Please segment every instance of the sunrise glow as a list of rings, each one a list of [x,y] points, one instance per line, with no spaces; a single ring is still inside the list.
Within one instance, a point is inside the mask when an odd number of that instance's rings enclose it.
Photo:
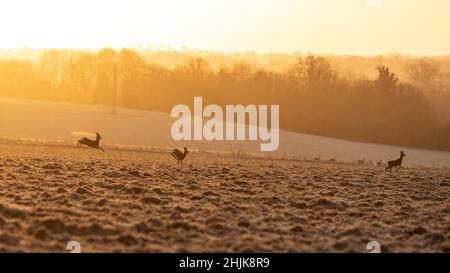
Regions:
[[[136,46],[153,47],[159,49],[162,44],[176,49],[187,48],[230,52],[241,51],[272,52],[294,52],[298,51],[318,53],[359,54],[374,54],[396,52],[408,54],[436,55],[449,54],[450,36],[449,20],[447,14],[450,9],[450,2],[445,0],[428,1],[422,0],[348,0],[344,1],[326,0],[315,1],[301,0],[297,1],[285,0],[212,1],[206,0],[180,1],[150,1],[134,0],[126,1],[116,0],[108,1],[68,0],[64,1],[48,0],[37,1],[27,0],[9,0],[0,2],[2,33],[0,48],[32,47],[37,48],[90,48]]]

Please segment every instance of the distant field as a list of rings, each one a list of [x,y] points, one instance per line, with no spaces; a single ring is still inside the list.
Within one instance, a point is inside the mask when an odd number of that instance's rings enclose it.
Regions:
[[[170,130],[173,120],[169,114],[127,109],[118,109],[118,114],[112,115],[110,107],[26,100],[10,98],[0,98],[0,137],[51,140],[56,140],[75,143],[79,137],[88,133],[100,132],[103,136],[105,145],[118,144],[157,147],[180,147],[187,146],[192,149],[217,151],[259,153],[259,142],[238,141],[228,142],[209,142],[205,141],[187,142],[176,142],[171,139]],[[362,159],[373,162],[390,160],[398,157],[400,149],[404,149],[407,155],[404,164],[410,166],[450,167],[450,153],[444,152],[385,145],[363,143],[290,132],[280,131],[280,146],[277,152],[269,154],[277,156],[286,156],[312,158],[320,156],[323,161],[334,157],[343,162],[354,162]]]

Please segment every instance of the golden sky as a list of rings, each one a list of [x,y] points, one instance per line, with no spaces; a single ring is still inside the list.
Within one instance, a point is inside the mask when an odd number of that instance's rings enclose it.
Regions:
[[[441,55],[450,54],[450,0],[185,0],[0,0],[0,48],[32,47],[37,48],[99,48],[107,46],[116,47],[132,46],[141,43],[145,45],[169,45],[176,49],[186,46],[190,49],[212,50],[229,52],[244,51],[293,53],[299,51],[303,52],[370,55],[395,52],[418,55]]]

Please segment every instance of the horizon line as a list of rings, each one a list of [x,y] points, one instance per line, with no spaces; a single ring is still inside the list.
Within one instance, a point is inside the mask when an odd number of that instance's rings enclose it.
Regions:
[[[421,54],[403,53],[395,51],[387,51],[383,53],[369,54],[347,53],[341,53],[331,52],[325,53],[306,51],[274,51],[242,50],[244,51],[225,51],[210,49],[189,48],[183,49],[184,46],[178,47],[167,45],[159,45],[159,48],[141,47],[135,45],[127,46],[109,46],[108,45],[101,47],[34,47],[30,46],[10,47],[0,47],[0,51],[9,51],[32,50],[38,51],[45,50],[93,51],[97,51],[105,49],[121,50],[122,49],[131,49],[137,51],[169,52],[186,53],[191,53],[198,52],[220,54],[226,55],[247,54],[255,54],[260,56],[269,55],[292,55],[290,56],[301,55],[330,56],[349,57],[365,57],[370,58],[384,56],[401,56],[417,58],[421,58],[428,57],[437,58],[450,57],[450,52],[446,54]]]

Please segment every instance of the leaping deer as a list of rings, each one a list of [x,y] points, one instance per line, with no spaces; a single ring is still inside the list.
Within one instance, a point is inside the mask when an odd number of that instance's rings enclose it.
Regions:
[[[102,138],[99,133],[96,133],[96,139],[95,141],[87,138],[88,137],[84,137],[79,140],[78,143],[77,147],[79,148],[83,145],[89,146],[89,147],[101,150],[103,152],[105,152],[99,145]]]
[[[189,152],[185,146],[184,149],[184,153],[177,149],[173,149],[171,154],[177,161],[177,163],[181,163],[182,165],[182,162],[185,158]]]
[[[388,165],[385,169],[385,173],[388,169],[389,170],[392,172],[392,168],[394,167],[398,167],[398,169],[400,169],[402,165],[403,158],[406,157],[404,151],[400,151],[400,158],[399,158],[396,160],[390,161],[389,160]]]

